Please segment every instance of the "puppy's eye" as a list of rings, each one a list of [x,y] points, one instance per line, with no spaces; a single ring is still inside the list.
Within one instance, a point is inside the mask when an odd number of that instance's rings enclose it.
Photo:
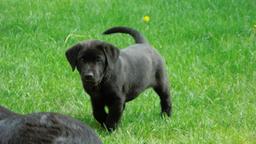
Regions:
[[[86,60],[83,56],[81,59],[81,61],[86,62]]]
[[[102,59],[101,58],[97,58],[96,61],[97,62],[102,62]]]

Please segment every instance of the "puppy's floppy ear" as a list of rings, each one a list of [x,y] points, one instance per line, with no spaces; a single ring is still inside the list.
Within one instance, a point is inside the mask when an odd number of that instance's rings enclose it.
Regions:
[[[73,71],[74,71],[77,65],[77,60],[78,54],[82,46],[81,44],[76,44],[78,45],[75,45],[68,49],[65,54],[66,54],[66,57],[71,66]]]
[[[103,43],[98,47],[102,49],[104,53],[107,60],[107,64],[110,69],[112,69],[114,65],[114,64],[118,59],[120,52],[120,50],[114,46],[110,44],[106,43]]]

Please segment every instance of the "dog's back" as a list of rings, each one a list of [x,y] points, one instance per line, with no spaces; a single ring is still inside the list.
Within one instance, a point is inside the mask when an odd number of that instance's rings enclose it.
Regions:
[[[0,120],[5,119],[9,117],[19,115],[11,111],[0,105]]]
[[[3,144],[17,144],[15,143],[24,144],[30,143],[57,144],[100,144],[102,143],[95,133],[90,128],[78,121],[70,117],[55,113],[36,113],[22,116],[11,112],[3,107],[0,107],[0,116],[4,116],[6,117],[0,120],[0,143]],[[11,115],[6,116],[7,112]]]
[[[120,27],[114,27],[109,29],[102,33],[105,34],[110,34],[121,33],[128,34],[133,37],[134,41],[135,39],[135,44],[128,46],[128,47],[121,50],[119,58],[122,59],[123,66],[125,70],[124,71],[128,72],[125,76],[127,77],[126,81],[131,88],[127,88],[126,93],[127,97],[127,101],[128,101],[132,99],[137,95],[146,89],[146,88],[155,86],[156,85],[158,80],[157,79],[156,74],[157,76],[160,70],[161,72],[159,73],[164,73],[163,71],[164,67],[163,60],[157,50],[151,47],[150,45],[144,37],[140,32],[134,29],[126,27],[118,26]]]

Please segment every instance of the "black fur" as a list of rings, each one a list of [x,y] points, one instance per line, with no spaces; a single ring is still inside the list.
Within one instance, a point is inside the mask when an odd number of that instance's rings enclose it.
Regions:
[[[55,113],[36,113],[25,115],[20,115],[12,112],[5,108],[0,105],[0,144],[59,144],[103,144],[98,137],[92,129],[78,121],[70,117]]]
[[[161,105],[162,113],[166,113],[170,117],[172,107],[167,76],[163,61],[159,53],[148,44],[144,38],[138,31],[125,27],[114,27],[104,32],[104,34],[119,33],[127,33],[134,37],[136,44],[132,45],[127,48],[121,50],[110,44],[102,41],[94,40],[80,43],[67,50],[66,55],[68,60],[72,67],[72,68],[77,67],[81,77],[85,91],[90,95],[93,110],[93,114],[96,120],[104,126],[106,126],[110,131],[115,129],[120,119],[125,106],[125,103],[133,99],[146,89],[152,87],[159,96]],[[106,114],[105,107],[109,108],[109,113]]]
[[[130,34],[134,39],[136,44],[137,43],[147,43],[146,39],[136,30],[125,27],[114,27],[110,29],[109,29],[102,33],[105,34],[120,33],[125,33]]]

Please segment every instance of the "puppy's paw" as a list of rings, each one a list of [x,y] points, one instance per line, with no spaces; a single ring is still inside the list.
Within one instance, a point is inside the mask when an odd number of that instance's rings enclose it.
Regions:
[[[169,107],[167,108],[163,110],[162,109],[161,116],[163,117],[167,117],[165,116],[170,117],[171,117],[172,114],[171,107]]]
[[[161,112],[161,117],[163,118],[167,117],[171,117],[171,115],[165,112]]]
[[[108,132],[112,133],[115,129],[116,128],[112,128],[108,127],[107,130]]]
[[[107,131],[111,133],[117,128],[117,124],[109,124],[105,123],[101,125],[103,126],[102,127],[107,130]]]

